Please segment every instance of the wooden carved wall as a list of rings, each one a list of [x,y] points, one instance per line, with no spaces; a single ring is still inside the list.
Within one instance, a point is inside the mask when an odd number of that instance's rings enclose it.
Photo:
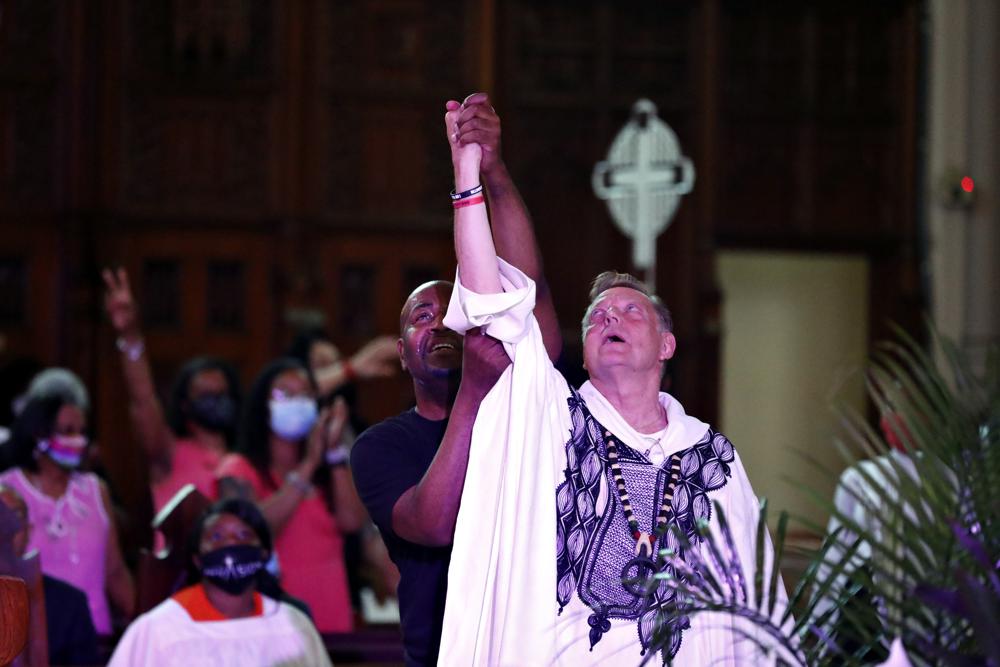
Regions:
[[[233,359],[246,382],[288,343],[295,322],[322,320],[348,353],[374,334],[396,332],[401,301],[421,281],[453,274],[448,193],[452,178],[442,131],[443,101],[487,87],[504,122],[504,155],[532,211],[567,340],[567,364],[578,367],[578,329],[590,277],[607,268],[629,269],[629,246],[591,190],[590,177],[638,97],[652,98],[698,168],[698,183],[659,242],[658,289],[674,311],[680,345],[668,382],[693,413],[710,420],[717,413],[719,298],[714,282],[713,252],[720,246],[860,251],[872,258],[872,322],[912,321],[917,310],[915,191],[919,0],[783,3],[730,1],[494,0],[111,0],[102,3],[10,0],[0,19],[0,361],[26,355],[79,370],[96,396],[94,419],[113,479],[130,505],[144,494],[143,464],[126,422],[117,355],[101,309],[100,267],[118,263],[130,269],[141,303],[158,383],[166,387],[180,362],[199,352]],[[408,380],[400,376],[362,393],[362,416],[371,422],[407,406]]]

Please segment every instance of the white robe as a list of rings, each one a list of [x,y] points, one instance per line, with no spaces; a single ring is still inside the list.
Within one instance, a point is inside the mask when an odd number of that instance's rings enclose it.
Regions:
[[[194,621],[182,605],[169,598],[148,612],[138,617],[128,628],[119,642],[109,663],[109,667],[138,667],[155,665],[159,667],[244,667],[248,666],[315,667],[330,666],[331,662],[320,637],[311,621],[300,610],[264,596],[262,616],[216,621]]]
[[[482,325],[490,335],[504,342],[513,362],[481,404],[473,431],[467,474],[453,543],[439,665],[557,665],[638,664],[641,659],[636,620],[612,619],[610,629],[591,650],[587,618],[592,610],[575,594],[560,615],[556,601],[556,487],[565,479],[566,445],[572,426],[567,400],[571,389],[549,360],[533,313],[535,284],[518,270],[499,259],[503,294],[478,295],[467,290],[458,279],[444,324],[461,333]],[[739,642],[732,626],[740,621],[718,614],[700,614],[693,617],[674,662],[679,665],[731,665],[756,663],[758,656],[749,642]],[[737,454],[727,484],[710,495],[726,512],[745,571],[745,581],[753,581],[756,529],[759,506]],[[669,427],[662,443],[666,455],[688,448],[705,435],[709,426],[685,414],[677,400],[662,392],[659,399],[668,411]],[[632,448],[643,449],[636,433],[588,382],[580,391],[594,417]],[[771,540],[767,540],[765,562],[771,563]],[[786,597],[782,585],[779,592],[782,603]]]

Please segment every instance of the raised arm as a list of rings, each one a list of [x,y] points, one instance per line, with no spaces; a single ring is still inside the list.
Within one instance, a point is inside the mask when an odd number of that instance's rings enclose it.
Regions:
[[[542,258],[535,235],[530,215],[503,161],[501,151],[501,122],[486,93],[475,93],[466,98],[459,113],[458,128],[458,140],[460,144],[477,143],[483,148],[480,171],[484,187],[488,195],[489,212],[495,246],[499,256],[525,273],[536,282],[536,304],[535,313],[549,357],[555,362],[562,350],[561,332],[549,288],[545,278]]]
[[[479,330],[473,329],[466,334],[464,345],[461,383],[451,410],[445,434],[430,466],[419,483],[411,487],[402,494],[392,509],[392,530],[399,536],[409,541],[427,546],[444,546],[452,543],[458,512],[466,475],[472,431],[480,404],[505,369],[511,362],[501,343],[492,337],[481,335]]]
[[[480,195],[471,195],[454,202],[454,236],[459,276],[464,286],[474,292],[481,294],[494,294],[502,291],[500,282],[496,251],[491,233],[484,196]],[[450,145],[455,177],[455,192],[461,194],[471,191],[480,185],[480,168],[482,150],[478,143],[460,143],[458,125],[462,107],[457,101],[449,101],[446,106],[447,110],[445,119],[447,136]]]
[[[398,371],[398,357],[396,349],[396,339],[390,336],[379,336],[370,341],[348,359],[340,361],[326,368],[319,369],[314,375],[320,395],[326,395],[356,379],[363,380],[390,377]]]
[[[121,353],[120,360],[129,400],[129,413],[134,432],[148,456],[154,479],[169,472],[174,438],[167,424],[160,401],[157,396],[139,325],[137,310],[126,271],[120,268],[116,272],[106,268],[102,273],[105,286],[105,308],[117,336],[116,344]]]

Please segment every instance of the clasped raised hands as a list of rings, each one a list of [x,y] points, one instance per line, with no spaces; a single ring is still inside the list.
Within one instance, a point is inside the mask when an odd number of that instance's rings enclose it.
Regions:
[[[446,103],[446,130],[456,171],[462,166],[470,169],[474,165],[476,169],[488,174],[496,166],[501,163],[500,138],[500,121],[486,93],[479,92],[470,95],[462,102],[451,100]]]

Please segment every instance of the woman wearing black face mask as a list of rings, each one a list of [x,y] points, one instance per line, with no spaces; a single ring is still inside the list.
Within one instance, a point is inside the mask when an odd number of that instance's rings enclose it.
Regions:
[[[272,547],[267,523],[253,504],[241,499],[229,499],[215,504],[204,514],[193,532],[192,564],[197,581],[136,620],[128,629],[117,647],[109,665],[180,665],[201,664],[226,665],[330,665],[329,658],[314,626],[302,612],[285,603],[261,594],[258,584]]]
[[[78,471],[87,451],[86,414],[81,407],[66,396],[54,395],[31,398],[13,425],[11,446],[15,467],[0,474],[0,482],[16,490],[27,504],[31,527],[29,549],[40,552],[42,569],[45,574],[73,585],[86,593],[94,627],[99,634],[107,635],[113,632],[108,598],[126,617],[134,613],[134,586],[120,549],[107,486],[92,473]]]
[[[169,409],[166,415],[158,399],[149,362],[145,354],[136,305],[126,272],[120,269],[116,271],[104,270],[103,276],[106,287],[105,308],[118,337],[116,343],[121,355],[122,368],[129,399],[129,411],[135,435],[145,450],[149,461],[154,511],[158,512],[184,485],[191,483],[209,499],[216,499],[215,470],[224,454],[233,447],[239,404],[239,387],[235,372],[226,362],[208,357],[200,357],[187,362],[179,372],[172,391]]]
[[[347,419],[346,405],[341,401],[322,413],[317,409],[314,384],[306,368],[294,359],[279,359],[264,368],[251,386],[242,425],[240,453],[227,454],[217,472],[222,497],[241,497],[257,501],[274,534],[282,585],[293,595],[308,604],[318,627],[324,634],[353,631],[353,613],[350,603],[343,549],[343,533],[359,530],[366,514],[355,489],[347,460],[328,460],[326,453],[336,448]]]

